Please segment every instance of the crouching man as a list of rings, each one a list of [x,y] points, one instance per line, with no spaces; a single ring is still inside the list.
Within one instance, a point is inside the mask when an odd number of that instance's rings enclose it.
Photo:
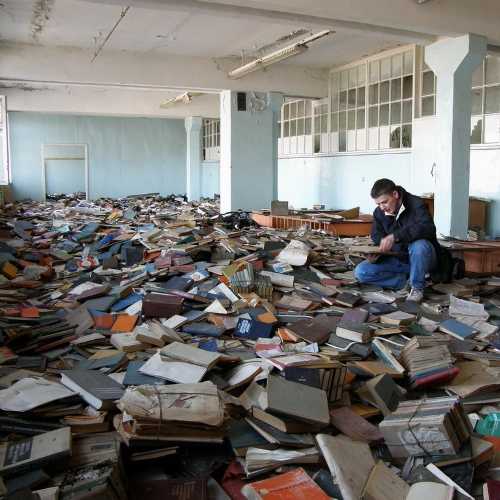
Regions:
[[[381,252],[390,252],[398,255],[369,255],[367,260],[360,263],[355,269],[355,275],[358,281],[362,283],[375,285],[396,290],[403,288],[407,284],[407,280],[412,288],[406,300],[422,302],[425,285],[426,275],[434,270],[438,264],[439,246],[436,236],[436,229],[433,221],[422,199],[409,193],[405,189],[388,179],[378,179],[371,189],[371,195],[377,206],[373,213],[374,219],[371,232],[371,237],[375,245],[378,245]]]

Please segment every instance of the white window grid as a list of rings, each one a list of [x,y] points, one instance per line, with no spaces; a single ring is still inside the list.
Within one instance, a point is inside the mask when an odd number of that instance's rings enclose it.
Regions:
[[[472,96],[471,119],[471,144],[496,144],[500,143],[500,58],[495,56],[488,55],[475,71],[472,78]]]
[[[202,141],[203,145],[203,161],[220,161],[220,119],[203,119],[203,131],[202,135],[203,139]]]
[[[287,156],[303,155],[312,153],[312,110],[313,100],[309,99],[295,99],[284,102],[281,109],[279,148],[280,155]]]
[[[412,125],[414,116],[415,74],[415,47],[411,46],[364,60],[364,61],[331,71],[330,76],[332,147],[333,152],[399,149],[411,149]]]
[[[421,92],[421,109],[420,116],[423,117],[435,115],[436,105],[436,78],[433,71],[422,60],[422,67],[420,84]],[[423,57],[423,50],[422,55]]]
[[[329,142],[330,127],[329,122],[329,99],[327,98],[313,102],[313,115],[314,119],[312,133],[313,131],[313,152],[316,154],[329,152],[330,147]]]

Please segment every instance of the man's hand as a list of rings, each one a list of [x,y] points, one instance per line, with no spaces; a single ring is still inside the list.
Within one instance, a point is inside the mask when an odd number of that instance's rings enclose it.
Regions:
[[[380,256],[380,254],[370,253],[372,254],[368,254],[365,256],[367,261],[368,260],[371,263],[375,263],[378,259]]]
[[[393,234],[388,234],[390,235],[385,236],[380,242],[379,248],[381,252],[390,252],[395,243],[395,239]]]

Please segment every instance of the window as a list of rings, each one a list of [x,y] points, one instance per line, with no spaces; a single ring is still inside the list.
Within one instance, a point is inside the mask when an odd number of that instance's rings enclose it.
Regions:
[[[423,69],[421,75],[421,116],[431,116],[435,114],[436,87],[436,79],[433,71],[423,62]]]
[[[314,122],[313,127],[313,142],[314,146],[313,153],[323,153],[329,151],[328,118],[328,99],[324,99],[313,102],[313,109]]]
[[[332,151],[345,151],[366,150],[366,63],[358,66],[339,72],[333,74],[332,81],[331,104],[331,119]]]
[[[281,114],[281,130],[279,144],[279,150],[282,155],[287,155],[308,154],[312,153],[312,99],[301,99],[286,102],[282,105]]]
[[[220,119],[203,119],[203,161],[220,161]]]
[[[7,121],[6,104],[6,100],[5,96],[0,96],[0,184],[9,184],[9,163],[8,161],[9,157],[8,136]]]
[[[334,152],[411,148],[414,94],[414,53],[413,49],[380,58],[370,58],[361,64],[341,70],[336,70],[331,73],[331,116],[332,148]]]
[[[483,62],[477,67],[472,76],[471,128],[470,144],[483,144],[500,143],[500,57],[487,56]],[[434,74],[424,63],[422,75],[422,99],[421,103],[422,109],[421,116],[435,115],[436,111],[435,103],[436,87],[436,79]]]
[[[484,61],[476,70],[473,75],[472,82],[471,134],[471,144],[487,144],[500,142],[500,58],[491,56],[487,56]]]

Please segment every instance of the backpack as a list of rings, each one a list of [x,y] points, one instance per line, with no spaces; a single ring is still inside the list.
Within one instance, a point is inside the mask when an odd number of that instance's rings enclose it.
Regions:
[[[438,263],[436,269],[431,274],[431,279],[433,283],[449,283],[455,279],[462,279],[465,275],[465,264],[463,260],[458,258],[454,258],[448,249],[443,247],[439,246],[438,259]]]

